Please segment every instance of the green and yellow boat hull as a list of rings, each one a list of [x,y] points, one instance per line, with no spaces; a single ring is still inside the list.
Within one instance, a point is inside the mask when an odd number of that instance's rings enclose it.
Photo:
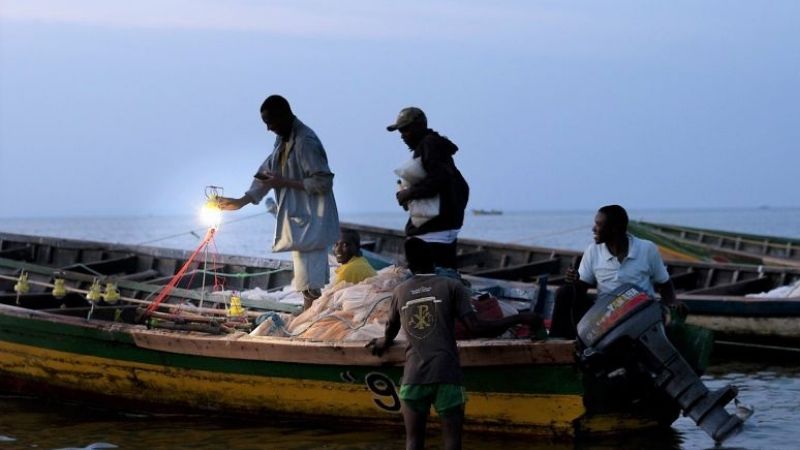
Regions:
[[[210,411],[233,415],[294,417],[342,422],[402,426],[397,388],[402,373],[403,349],[397,346],[381,358],[373,357],[362,343],[307,342],[282,338],[253,337],[243,334],[217,336],[188,332],[150,330],[142,326],[113,323],[100,323],[0,304],[0,383],[3,387],[29,393],[62,393],[94,400],[103,399],[118,405],[137,405],[183,411]],[[595,414],[585,408],[583,375],[574,363],[572,341],[536,342],[513,340],[460,341],[459,348],[468,396],[466,429],[570,439],[582,433],[613,434],[656,425],[654,421],[622,412]]]

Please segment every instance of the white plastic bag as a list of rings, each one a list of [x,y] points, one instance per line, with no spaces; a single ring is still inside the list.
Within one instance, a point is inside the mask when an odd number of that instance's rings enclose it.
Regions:
[[[408,203],[410,217],[413,225],[418,227],[433,218],[439,215],[440,201],[439,196],[437,195],[434,197],[430,198],[410,200]]]
[[[414,226],[420,226],[431,219],[439,215],[440,209],[440,198],[437,194],[436,196],[428,198],[410,200],[407,205],[411,221]],[[426,175],[421,159],[418,157],[408,161],[393,171],[401,178],[400,189],[404,189],[422,180]]]
[[[421,158],[418,157],[410,159],[394,170],[394,173],[404,181],[406,186],[415,184],[422,180],[427,174],[421,162]]]

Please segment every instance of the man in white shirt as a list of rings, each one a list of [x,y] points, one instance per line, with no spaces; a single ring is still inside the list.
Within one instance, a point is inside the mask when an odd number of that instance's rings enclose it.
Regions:
[[[587,295],[587,290],[591,287],[596,287],[599,293],[611,292],[621,285],[631,283],[643,289],[653,296],[658,292],[663,302],[670,307],[678,306],[673,286],[666,268],[655,244],[649,241],[637,238],[627,233],[628,216],[624,208],[618,205],[609,205],[598,209],[592,230],[595,243],[586,248],[577,271],[570,267],[565,274],[566,285],[558,289],[551,325],[550,337],[575,338],[577,323],[594,302]]]

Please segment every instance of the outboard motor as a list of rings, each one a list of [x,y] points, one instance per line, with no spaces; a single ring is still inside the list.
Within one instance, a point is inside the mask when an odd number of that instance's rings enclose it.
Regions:
[[[598,377],[607,377],[621,370],[618,355],[634,356],[638,366],[646,373],[656,386],[677,402],[684,414],[692,419],[702,429],[718,443],[739,432],[742,422],[740,418],[727,412],[724,406],[736,397],[738,391],[736,387],[730,386],[711,392],[666,337],[662,316],[661,306],[643,290],[631,284],[626,284],[610,293],[598,296],[597,300],[577,325],[579,348],[578,358],[582,366]]]

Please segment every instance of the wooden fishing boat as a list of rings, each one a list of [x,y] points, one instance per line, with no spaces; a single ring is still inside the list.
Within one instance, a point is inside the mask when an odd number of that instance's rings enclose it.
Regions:
[[[662,252],[668,254],[677,259],[733,263],[800,267],[800,239],[796,239],[740,233],[639,221],[632,221],[629,225],[630,232],[642,238],[650,240],[657,244]]]
[[[232,319],[202,289],[216,278],[226,278],[229,289],[280,288],[292,279],[289,262],[234,256],[218,255],[208,267],[194,262],[156,312],[145,322],[141,313],[191,256],[186,251],[0,233],[0,386],[19,392],[52,394],[119,405],[142,405],[173,410],[210,410],[228,414],[269,415],[348,422],[402,426],[397,390],[404,358],[403,348],[396,346],[381,358],[371,355],[363,342],[329,342],[249,335],[246,331],[253,317],[265,311],[291,311],[295,306],[272,302],[245,302],[251,317]],[[628,386],[615,396],[615,405],[608,405],[609,390],[584,376],[574,360],[573,341],[532,341],[527,339],[459,340],[459,350],[469,396],[466,428],[492,432],[526,434],[568,439],[583,434],[611,434],[672,423],[678,411],[646,402],[626,403],[619,399],[631,393]],[[96,280],[113,281],[119,289],[119,300],[86,301]],[[56,299],[51,291],[64,280],[65,293]],[[26,273],[30,290],[19,287]]]
[[[734,346],[768,345],[795,351],[800,350],[800,298],[751,298],[746,295],[765,292],[800,281],[800,268],[784,266],[761,266],[741,264],[729,264],[673,259],[667,253],[665,261],[680,300],[691,310],[687,322],[714,330],[719,344]],[[582,255],[579,251],[466,239],[458,239],[458,263],[460,272],[482,277],[531,282],[547,275],[549,286],[554,288],[562,284],[566,268],[576,267]],[[402,231],[354,224],[342,224],[345,228],[357,230],[367,248],[389,260],[400,259],[405,236]]]

